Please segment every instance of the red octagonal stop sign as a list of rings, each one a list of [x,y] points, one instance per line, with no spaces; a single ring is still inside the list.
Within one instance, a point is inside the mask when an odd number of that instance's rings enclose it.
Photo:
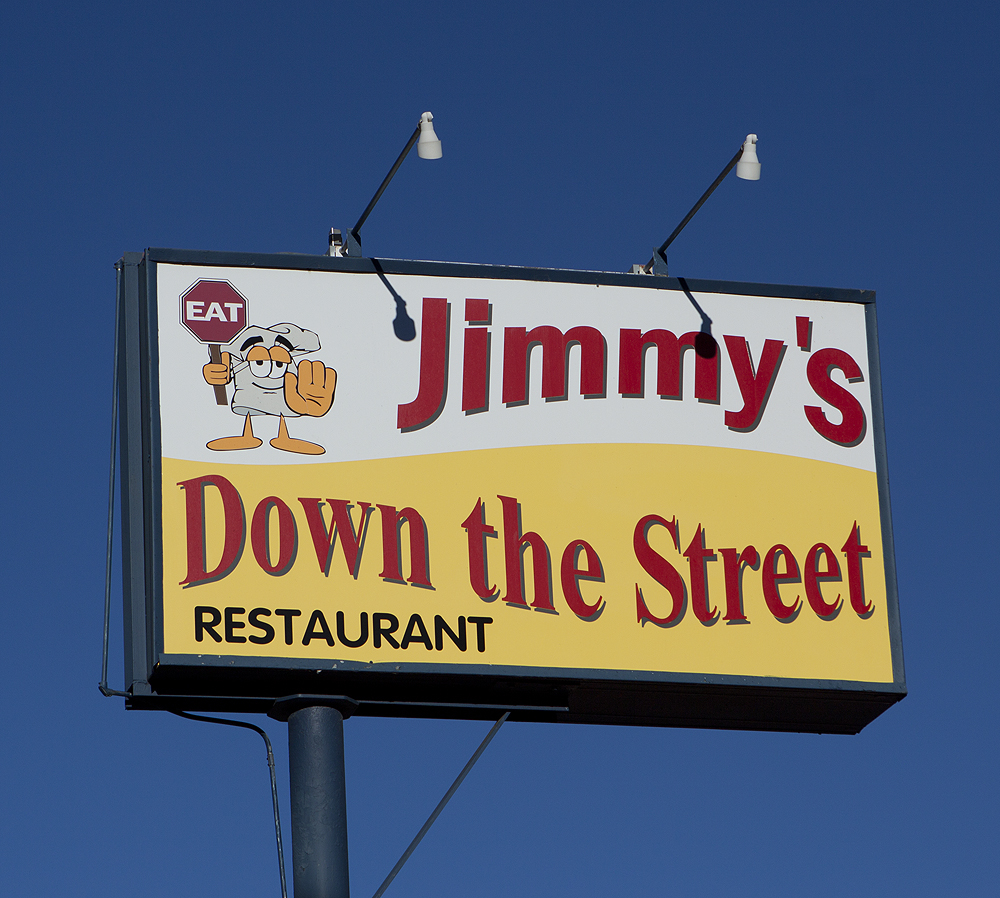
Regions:
[[[198,281],[181,296],[181,322],[201,343],[226,344],[232,341],[247,324],[247,301],[228,281],[203,279]]]

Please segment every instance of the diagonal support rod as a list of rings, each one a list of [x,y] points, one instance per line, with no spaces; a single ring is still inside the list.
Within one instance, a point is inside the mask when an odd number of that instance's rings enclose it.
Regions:
[[[647,273],[652,270],[657,255],[662,257],[666,250],[734,167],[742,155],[744,147],[741,147],[715,180],[662,245],[658,248],[653,256],[644,268]]]
[[[399,872],[462,783],[508,717],[511,712],[506,712],[494,725],[451,786],[392,870],[375,893],[373,898],[381,898]]]
[[[111,689],[108,685],[108,663],[111,605],[111,584],[112,572],[115,492],[119,406],[119,360],[121,325],[121,317],[122,271],[119,262],[116,266],[116,279],[115,334],[112,397],[112,414],[107,537],[102,661],[101,678],[98,685],[101,692],[105,697],[119,696],[129,698],[129,693]]]
[[[359,231],[404,160],[420,136],[420,122],[418,124],[406,145],[373,197],[357,222],[351,230],[352,237],[360,244]]]

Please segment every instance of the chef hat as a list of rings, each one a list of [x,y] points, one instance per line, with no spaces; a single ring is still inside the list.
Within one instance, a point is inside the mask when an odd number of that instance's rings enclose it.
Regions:
[[[293,357],[319,350],[321,345],[317,334],[290,323],[277,323],[268,328],[256,326],[248,326],[231,343],[224,347],[227,352],[242,361],[251,347],[242,348],[252,337],[260,337],[265,347],[269,348],[275,344],[275,338],[279,336],[288,341],[293,347],[290,353]],[[279,345],[285,345],[282,341]]]

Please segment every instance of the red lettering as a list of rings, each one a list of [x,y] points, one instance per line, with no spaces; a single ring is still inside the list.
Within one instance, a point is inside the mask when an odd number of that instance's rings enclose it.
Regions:
[[[540,535],[534,532],[521,533],[521,504],[514,498],[498,495],[503,507],[503,529],[506,583],[507,592],[502,601],[512,605],[527,606],[524,594],[524,577],[523,552],[530,547],[532,555],[533,587],[534,599],[530,607],[540,610],[554,612],[551,584],[551,569],[548,547]]]
[[[687,603],[686,586],[680,574],[663,556],[650,547],[647,537],[649,529],[654,525],[664,526],[671,535],[675,546],[679,550],[679,535],[676,517],[669,521],[659,515],[651,514],[640,519],[635,528],[633,536],[633,544],[635,556],[646,573],[670,593],[672,600],[671,613],[664,617],[654,616],[647,606],[640,587],[636,584],[637,621],[641,626],[647,621],[662,627],[670,627],[676,625],[683,617]]]
[[[485,516],[485,507],[480,497],[474,509],[461,526],[467,531],[468,542],[470,582],[473,589],[480,598],[487,600],[495,599],[499,592],[495,586],[489,585],[486,543],[487,537],[497,538],[496,529],[486,523]]]
[[[386,505],[378,505],[381,516],[383,553],[383,569],[379,576],[383,579],[400,583],[406,582],[426,588],[432,588],[429,578],[429,556],[426,525],[423,519],[415,509],[408,506],[397,512],[395,507]],[[403,522],[407,523],[410,553],[410,577],[404,582],[400,561],[400,549],[401,531]]]
[[[691,605],[697,619],[704,624],[712,625],[718,620],[718,609],[709,606],[709,601],[706,570],[707,562],[715,561],[717,557],[711,549],[706,549],[703,529],[699,524],[690,544],[683,554],[689,561],[691,585]]]
[[[864,380],[862,371],[854,359],[847,353],[839,349],[827,348],[816,351],[809,359],[807,366],[807,375],[810,385],[819,397],[841,412],[842,419],[839,424],[831,423],[822,408],[814,406],[804,406],[804,412],[810,424],[822,437],[841,446],[850,447],[860,444],[866,434],[866,419],[864,410],[858,399],[844,387],[830,379],[830,372],[835,368],[842,371],[850,384]]]
[[[812,323],[808,316],[796,316],[796,334],[798,347],[804,351],[808,351],[811,345]]]
[[[744,337],[726,335],[724,338],[744,404],[740,412],[725,411],[725,423],[732,431],[747,432],[754,430],[759,424],[774,384],[786,347],[783,341],[769,339],[765,340],[756,373],[748,343]]]
[[[734,548],[725,548],[719,550],[723,558],[726,594],[726,614],[724,618],[725,622],[748,622],[743,606],[742,583],[742,576],[744,568],[748,566],[755,570],[760,566],[760,556],[753,545],[744,548],[741,552]]]
[[[638,329],[621,329],[620,334],[619,375],[619,393],[626,397],[641,398],[644,394],[645,352],[651,345],[657,349],[657,394],[662,398],[681,398],[682,388],[683,354],[686,348],[694,348],[696,353],[694,394],[699,401],[713,403],[719,402],[719,378],[720,356],[717,343],[711,335],[700,332],[688,332],[679,339],[670,330],[656,329],[644,332]]]
[[[276,576],[281,576],[288,572],[294,562],[297,541],[295,520],[291,510],[280,498],[272,496],[264,499],[258,504],[252,517],[250,531],[252,551],[258,564],[266,573]],[[278,544],[278,558],[273,564],[270,559],[269,530],[270,513],[273,508],[277,512],[279,537]]]
[[[851,532],[842,549],[847,558],[849,593],[852,607],[857,614],[864,619],[870,617],[874,610],[873,604],[866,602],[865,595],[861,559],[871,557],[868,546],[861,544],[860,529],[856,521]]]
[[[772,547],[764,557],[762,576],[764,597],[768,608],[775,618],[784,623],[789,623],[795,620],[801,608],[801,601],[798,595],[792,605],[785,604],[780,597],[778,588],[780,584],[797,582],[801,581],[798,564],[788,547],[780,544]],[[783,561],[784,571],[778,572],[777,566],[779,558]]]
[[[823,598],[819,583],[829,581],[839,581],[841,577],[839,564],[831,548],[823,543],[818,543],[811,548],[806,556],[804,572],[804,585],[807,599],[814,612],[823,620],[832,620],[838,615],[842,604],[840,593],[834,602],[830,603]],[[818,568],[821,554],[826,560],[826,568],[822,571]]]
[[[448,337],[450,309],[446,299],[436,298],[424,298],[421,321],[421,344],[418,394],[412,402],[397,406],[397,428],[403,432],[409,432],[430,425],[440,414],[446,401]]]
[[[466,328],[464,340],[462,409],[469,414],[488,410],[489,356],[490,336],[487,327]],[[471,322],[488,322],[490,314],[489,301],[481,299],[466,299],[466,321]]]
[[[185,511],[187,550],[187,576],[180,584],[187,586],[220,580],[232,572],[240,560],[245,542],[245,516],[240,495],[231,482],[221,475],[206,475],[177,483],[185,491]],[[206,568],[206,542],[204,504],[204,490],[207,485],[214,486],[219,492],[223,504],[224,520],[224,540],[222,554],[218,563],[210,572]]]
[[[585,602],[580,591],[579,580],[585,580],[604,583],[604,573],[601,561],[595,550],[585,540],[575,540],[566,547],[562,557],[560,573],[563,592],[567,603],[574,614],[586,621],[596,620],[601,614],[606,604],[600,595],[591,605]],[[582,568],[578,566],[581,553],[586,556],[586,567]]]
[[[576,326],[564,333],[554,326],[541,325],[529,331],[522,327],[505,328],[502,396],[504,404],[523,404],[528,402],[528,373],[530,352],[534,346],[542,346],[542,381],[541,394],[543,398],[565,398],[567,394],[566,378],[570,348],[577,343],[581,349],[581,393],[587,398],[596,398],[605,396],[606,343],[600,331],[590,326]]]
[[[328,529],[322,511],[322,500],[315,498],[298,498],[298,502],[303,506],[321,572],[328,576],[335,544],[339,535],[348,572],[357,579],[371,507],[370,503],[360,502],[361,516],[358,531],[355,530],[350,510],[353,506],[346,500],[335,500],[327,499],[332,511],[332,522]]]

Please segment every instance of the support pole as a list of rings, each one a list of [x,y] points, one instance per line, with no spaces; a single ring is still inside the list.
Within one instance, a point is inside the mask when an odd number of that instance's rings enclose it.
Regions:
[[[294,898],[349,898],[348,841],[343,721],[357,707],[357,703],[346,697],[297,695],[278,700],[269,715],[288,723]]]

